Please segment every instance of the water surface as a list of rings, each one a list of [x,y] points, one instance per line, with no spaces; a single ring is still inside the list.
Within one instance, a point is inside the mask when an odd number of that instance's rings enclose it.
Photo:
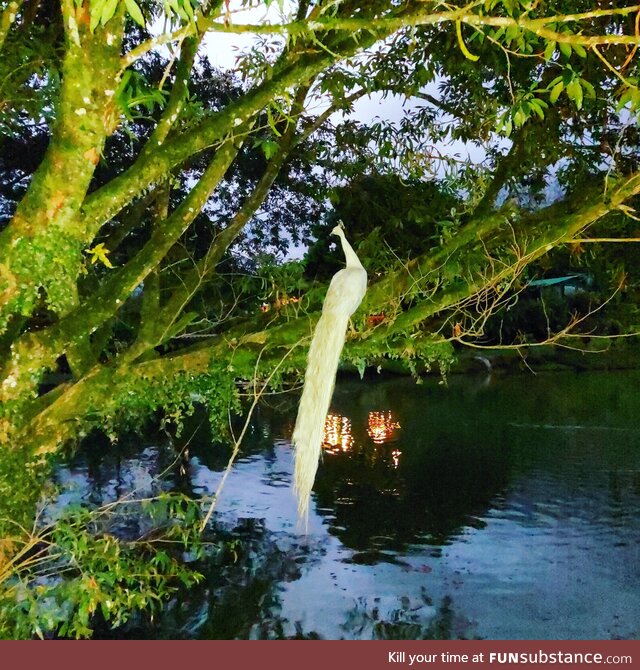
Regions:
[[[241,455],[228,478],[217,511],[217,521],[230,528],[242,527],[245,536],[268,538],[269,557],[255,555],[232,585],[207,582],[180,605],[182,614],[145,631],[145,636],[238,637],[408,638],[569,639],[636,638],[640,636],[640,425],[638,421],[640,373],[608,373],[454,377],[445,385],[431,379],[419,386],[408,378],[338,383],[327,424],[325,446],[306,531],[297,523],[291,490],[292,454],[289,441],[295,413],[295,397],[270,399],[257,410]],[[192,437],[183,471],[158,484],[156,477],[172,457],[158,441],[108,454],[83,453],[58,471],[63,501],[107,502],[134,488],[143,493],[158,487],[179,487],[197,497],[214,493],[229,453],[211,442],[202,428]]]

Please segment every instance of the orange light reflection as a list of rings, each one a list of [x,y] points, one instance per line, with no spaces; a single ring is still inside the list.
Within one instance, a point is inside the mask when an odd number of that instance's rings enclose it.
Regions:
[[[373,412],[369,412],[368,419],[368,427],[367,432],[375,444],[383,444],[388,441],[392,437],[395,430],[401,427],[399,422],[395,421],[391,411],[377,411]]]
[[[354,441],[350,419],[344,416],[333,414],[328,414],[326,418],[323,439],[323,448],[329,453],[338,453],[341,451],[345,452],[352,448]]]
[[[400,457],[402,453],[400,449],[395,448],[392,452],[392,460],[394,468],[398,468],[399,464]]]

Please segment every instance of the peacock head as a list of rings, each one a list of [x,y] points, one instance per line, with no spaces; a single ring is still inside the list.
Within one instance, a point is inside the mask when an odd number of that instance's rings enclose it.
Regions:
[[[335,235],[340,237],[344,235],[344,230],[345,228],[343,223],[340,219],[337,224],[332,230],[330,234]]]

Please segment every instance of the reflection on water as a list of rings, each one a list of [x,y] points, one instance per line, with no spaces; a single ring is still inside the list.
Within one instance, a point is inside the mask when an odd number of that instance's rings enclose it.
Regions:
[[[385,411],[373,411],[368,413],[368,424],[367,433],[374,443],[379,445],[384,444],[392,439],[396,430],[400,428],[400,423],[394,420],[392,412],[389,410]]]
[[[327,454],[336,454],[340,452],[346,452],[354,449],[355,441],[352,428],[351,418],[338,414],[330,413],[326,416],[322,446]],[[389,442],[395,441],[395,433],[401,427],[399,422],[395,420],[394,413],[390,410],[385,411],[369,411],[367,421],[367,434],[374,445],[383,445]],[[401,451],[396,447],[391,452],[394,465],[397,468]],[[366,444],[361,446],[368,447]]]
[[[461,637],[554,639],[636,637],[640,635],[640,432],[637,421],[640,374],[562,374],[486,379],[452,378],[446,387],[430,381],[419,387],[405,379],[371,383],[339,383],[326,425],[324,447],[306,536],[297,523],[291,488],[292,456],[289,438],[296,407],[292,399],[260,407],[240,457],[229,477],[217,510],[218,523],[233,525],[241,521],[273,543],[279,568],[263,574],[253,564],[230,593],[207,587],[193,591],[186,629],[164,623],[163,635],[266,637],[313,635],[330,638],[408,637]],[[149,447],[97,460],[84,454],[58,472],[63,496],[107,501],[137,485],[146,491],[157,485],[152,478],[171,459],[158,447]],[[185,475],[175,473],[163,483],[201,497],[215,492],[229,454],[201,433],[192,439]],[[229,606],[242,621],[234,628],[230,623]]]
[[[322,447],[324,448],[326,453],[333,454],[341,451],[345,452],[352,448],[354,441],[351,429],[351,420],[347,417],[331,413],[326,416]]]

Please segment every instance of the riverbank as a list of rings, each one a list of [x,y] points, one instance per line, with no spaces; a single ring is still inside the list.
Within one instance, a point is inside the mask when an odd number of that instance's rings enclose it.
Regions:
[[[560,345],[541,347],[532,347],[518,350],[514,349],[466,349],[458,353],[458,361],[452,370],[456,374],[481,369],[501,370],[506,372],[528,370],[535,372],[572,370],[582,372],[591,371],[608,371],[631,369],[640,369],[640,340],[606,340],[594,339],[570,341],[568,345]]]
[[[557,371],[574,371],[578,372],[628,370],[640,369],[640,338],[628,339],[606,340],[595,338],[574,339],[565,344],[514,348],[468,347],[460,345],[456,347],[455,360],[447,374],[468,374],[481,372],[518,373],[526,371],[535,373]],[[384,360],[380,366],[380,371],[393,374],[406,375],[409,371],[404,363],[397,360]],[[434,368],[428,370],[418,367],[418,373],[426,375],[439,375],[441,370]]]

